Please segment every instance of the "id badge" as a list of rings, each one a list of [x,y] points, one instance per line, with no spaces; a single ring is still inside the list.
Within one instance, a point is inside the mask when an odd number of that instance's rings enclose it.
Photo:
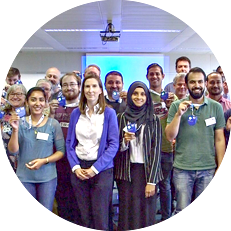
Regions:
[[[206,125],[207,127],[212,125],[216,124],[216,118],[215,117],[211,117],[211,118],[205,120]]]
[[[49,136],[49,134],[47,133],[38,132],[36,138],[36,139],[43,140],[47,141]]]

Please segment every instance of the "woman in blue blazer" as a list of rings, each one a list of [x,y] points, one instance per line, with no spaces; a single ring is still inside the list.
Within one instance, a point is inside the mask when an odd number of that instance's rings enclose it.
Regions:
[[[106,106],[106,105],[103,93],[103,86],[101,80],[96,74],[91,72],[84,78],[82,86],[79,108],[75,109],[71,115],[66,143],[67,153],[67,157],[71,167],[73,174],[71,179],[81,216],[81,225],[85,227],[102,230],[108,230],[108,214],[110,201],[112,196],[113,180],[113,159],[118,149],[119,143],[119,136],[117,118],[114,110]]]

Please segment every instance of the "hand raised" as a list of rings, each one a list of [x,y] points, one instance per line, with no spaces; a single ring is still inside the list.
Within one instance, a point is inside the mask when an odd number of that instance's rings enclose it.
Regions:
[[[13,112],[9,120],[10,125],[12,126],[13,130],[18,130],[19,126],[19,122],[20,118],[15,112]]]
[[[184,101],[180,103],[178,110],[178,115],[181,116],[187,111],[190,106],[192,102],[190,101]]]

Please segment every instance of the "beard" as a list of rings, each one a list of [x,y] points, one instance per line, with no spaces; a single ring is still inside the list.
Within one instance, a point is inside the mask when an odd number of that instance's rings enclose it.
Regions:
[[[74,92],[73,93],[73,94],[68,93],[70,92],[63,92],[63,94],[67,101],[68,100],[73,100],[78,98],[78,94]]]
[[[221,94],[223,90],[220,88],[216,88],[220,90],[219,91],[215,91],[212,89],[210,94],[213,95],[221,95]]]
[[[188,89],[190,96],[194,99],[200,99],[204,94],[205,89],[201,88],[191,88],[193,89]],[[194,93],[193,91],[198,89],[202,91],[198,93]]]

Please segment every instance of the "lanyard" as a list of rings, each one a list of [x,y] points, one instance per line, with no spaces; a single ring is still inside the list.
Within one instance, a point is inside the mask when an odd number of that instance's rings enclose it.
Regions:
[[[37,123],[34,127],[36,127],[41,124],[44,119],[45,116],[43,114]],[[29,129],[31,129],[32,125],[32,123],[31,114],[29,117]]]

